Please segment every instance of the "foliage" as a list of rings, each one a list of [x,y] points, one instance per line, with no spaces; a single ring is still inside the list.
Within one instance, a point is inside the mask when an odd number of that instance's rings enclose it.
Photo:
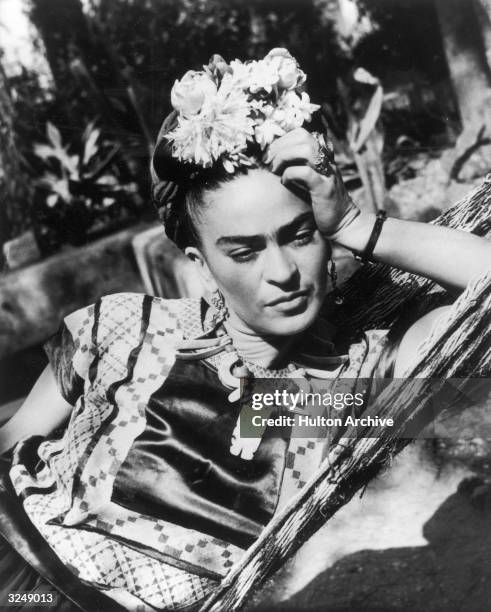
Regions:
[[[120,156],[146,205],[141,212],[151,215],[148,168],[149,154],[161,122],[170,109],[170,92],[175,79],[191,68],[200,69],[212,54],[219,50],[230,60],[236,57],[247,59],[263,55],[272,47],[283,46],[291,49],[311,78],[313,99],[326,98],[325,92],[331,92],[334,100],[337,54],[336,45],[331,43],[329,23],[321,20],[319,10],[314,1],[270,0],[248,3],[237,0],[93,0],[82,4],[80,0],[29,0],[31,18],[42,38],[55,86],[51,93],[51,111],[42,121],[55,117],[63,138],[75,141],[94,116],[108,138],[120,146]],[[38,162],[31,159],[33,172],[39,171]]]
[[[19,234],[25,227],[27,192],[28,183],[23,175],[21,164],[21,158],[18,148],[18,141],[14,125],[14,109],[12,97],[12,89],[9,85],[7,77],[0,63],[0,241],[2,245],[13,235]],[[2,255],[0,259],[3,267]]]
[[[111,0],[26,0],[32,22],[38,31],[52,72],[54,87],[49,91],[40,91],[31,75],[24,71],[12,88],[17,94],[15,124],[22,159],[32,178],[46,173],[46,164],[32,153],[32,144],[41,138],[48,120],[57,125],[68,156],[80,155],[86,126],[96,118],[98,127],[112,146],[118,147],[117,178],[123,185],[136,184],[143,205],[138,214],[154,215],[150,205],[148,164],[150,151],[162,120],[170,110],[170,92],[176,79],[190,69],[201,70],[212,54],[219,52],[228,60],[258,58],[274,47],[288,48],[308,75],[311,99],[322,104],[323,113],[334,133],[337,151],[348,152],[349,108],[365,107],[366,97],[372,93],[353,78],[356,68],[363,67],[379,79],[386,93],[381,115],[386,133],[386,148],[392,157],[398,155],[400,137],[406,135],[418,146],[433,146],[433,137],[438,134],[448,141],[450,131],[458,117],[452,99],[433,2],[424,0],[307,0]],[[43,215],[61,210],[62,194],[45,185],[36,189],[36,212],[43,208]],[[103,206],[100,196],[83,210],[105,217],[110,209]],[[125,206],[113,205],[113,214],[123,213]],[[49,208],[48,197],[57,194],[57,203]],[[86,184],[71,176],[69,184]],[[50,157],[49,165],[61,164]]]
[[[143,114],[147,119],[150,132],[155,134],[165,114],[170,110],[169,95],[174,80],[189,69],[200,69],[214,53],[220,53],[228,61],[237,58],[245,60],[264,56],[272,47],[286,47],[297,58],[313,84],[312,97],[317,97],[334,88],[337,57],[336,47],[330,35],[330,25],[320,19],[320,12],[313,1],[269,0],[248,3],[237,0],[94,0],[91,2],[92,30],[96,26],[110,46],[126,78],[136,85]]]
[[[87,238],[87,233],[104,227],[113,219],[120,219],[130,216],[142,205],[136,182],[127,182],[117,162],[119,146],[102,137],[101,130],[92,122],[88,124],[81,137],[79,142],[64,146],[60,132],[54,124],[48,122],[46,128],[47,143],[33,145],[35,154],[42,162],[44,173],[37,181],[36,203],[38,215],[45,218],[45,231],[42,240],[46,250],[46,238],[53,240],[53,232],[57,232],[59,238],[75,244],[82,244]]]

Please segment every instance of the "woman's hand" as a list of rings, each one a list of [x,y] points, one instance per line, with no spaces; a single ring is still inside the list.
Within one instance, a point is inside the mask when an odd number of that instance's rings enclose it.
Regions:
[[[279,175],[283,184],[291,189],[301,197],[309,196],[312,206],[318,229],[325,238],[335,240],[336,235],[341,229],[345,229],[360,213],[347,192],[338,169],[333,164],[329,163],[330,176],[319,172],[320,145],[316,138],[302,128],[298,128],[277,139],[269,146],[266,157],[266,162],[270,164],[271,171]]]
[[[369,241],[375,222],[375,213],[363,213],[354,205],[347,193],[339,173],[334,167],[332,175],[326,176],[315,170],[318,153],[318,142],[305,130],[300,128],[288,133],[274,141],[269,148],[266,160],[273,172],[281,176],[281,181],[301,197],[307,195],[311,201],[317,225],[324,237],[356,253],[362,253]],[[491,259],[491,241],[476,236],[466,232],[424,223],[388,218],[376,243],[372,258],[388,265],[426,277],[450,289],[458,291],[464,289],[471,279],[489,270]]]

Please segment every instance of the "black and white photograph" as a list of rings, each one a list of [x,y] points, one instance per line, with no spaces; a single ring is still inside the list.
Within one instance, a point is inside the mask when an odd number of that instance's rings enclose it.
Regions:
[[[0,610],[86,612],[487,612],[491,602],[491,0],[0,0]]]

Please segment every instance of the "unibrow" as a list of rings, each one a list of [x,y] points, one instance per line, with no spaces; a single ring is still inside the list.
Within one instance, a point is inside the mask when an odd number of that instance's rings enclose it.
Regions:
[[[250,245],[262,243],[266,236],[262,234],[256,234],[254,235],[241,235],[223,236],[217,239],[216,244],[219,246],[234,244],[248,244]],[[296,217],[290,222],[276,229],[275,234],[280,235],[284,235],[293,231],[303,224],[306,221],[313,221],[313,216],[312,212],[309,211],[302,213]]]

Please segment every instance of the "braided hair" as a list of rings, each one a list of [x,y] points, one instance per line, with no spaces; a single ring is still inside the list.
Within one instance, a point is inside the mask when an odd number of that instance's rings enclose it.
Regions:
[[[244,167],[237,168],[233,174],[226,171],[219,162],[207,168],[177,159],[172,155],[172,146],[164,136],[176,128],[178,113],[174,110],[164,121],[159,132],[156,145],[151,159],[152,201],[157,210],[159,219],[163,225],[166,234],[182,251],[188,246],[196,246],[200,244],[197,228],[200,218],[200,211],[205,203],[207,193],[213,191],[222,184],[230,181],[240,174],[246,174],[250,168]],[[258,163],[251,167],[259,167]],[[251,147],[257,147],[252,142]]]

